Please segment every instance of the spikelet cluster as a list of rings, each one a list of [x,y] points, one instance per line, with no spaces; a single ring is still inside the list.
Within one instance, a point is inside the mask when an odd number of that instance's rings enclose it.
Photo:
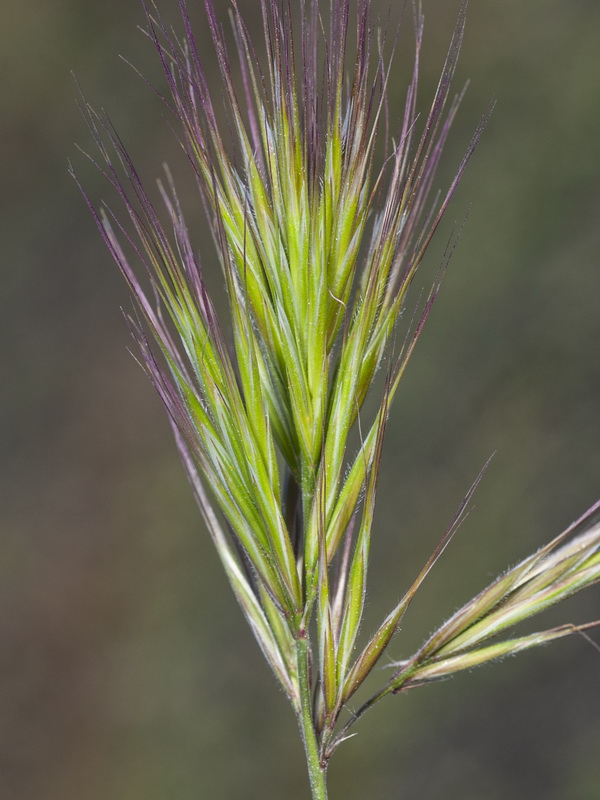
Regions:
[[[446,193],[433,193],[436,172],[460,99],[451,89],[465,24],[465,7],[461,11],[436,90],[424,112],[417,103],[423,16],[414,5],[415,62],[407,81],[404,108],[394,129],[386,100],[395,41],[376,28],[368,0],[331,0],[323,16],[316,0],[300,0],[301,25],[296,27],[289,5],[271,0],[260,0],[265,42],[255,46],[234,0],[229,8],[236,50],[234,58],[212,0],[203,2],[222,82],[218,98],[212,96],[185,2],[181,0],[182,37],[169,27],[153,4],[145,6],[147,29],[163,68],[165,90],[158,90],[173,119],[207,213],[227,291],[230,320],[222,327],[205,285],[200,263],[170,176],[160,188],[164,208],[156,209],[125,147],[110,123],[84,102],[84,112],[101,155],[95,161],[119,196],[125,216],[89,203],[105,241],[140,309],[128,319],[146,370],[164,404],[196,499],[233,590],[268,662],[299,717],[308,714],[324,764],[352,724],[376,699],[572,632],[568,627],[490,644],[488,639],[600,578],[600,529],[585,521],[501,577],[442,626],[344,726],[340,715],[388,646],[410,602],[464,517],[471,492],[429,562],[365,645],[356,646],[363,614],[377,481],[385,428],[391,403],[439,289],[438,279],[416,315],[398,353],[391,347],[407,293],[483,129],[482,119]],[[369,424],[362,420],[358,452],[348,446],[364,400],[387,353],[386,381],[378,411]],[[301,685],[308,675],[312,699],[307,713]],[[218,123],[223,99],[228,123]],[[387,147],[383,161],[375,150]]]

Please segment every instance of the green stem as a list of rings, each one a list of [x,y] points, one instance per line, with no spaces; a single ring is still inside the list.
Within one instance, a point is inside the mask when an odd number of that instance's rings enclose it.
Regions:
[[[312,702],[309,669],[309,646],[305,631],[300,633],[296,642],[298,670],[298,678],[300,691],[301,707],[298,717],[306,756],[312,795],[312,800],[327,800],[326,771],[326,765],[322,764],[319,753],[319,748],[312,715]]]

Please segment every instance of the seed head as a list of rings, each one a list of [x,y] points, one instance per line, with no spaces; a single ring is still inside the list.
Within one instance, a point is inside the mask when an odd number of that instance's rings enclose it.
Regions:
[[[207,215],[227,291],[229,320],[222,328],[204,281],[201,265],[169,172],[160,187],[163,209],[159,211],[140,180],[129,153],[107,118],[81,103],[101,158],[93,159],[119,197],[124,219],[105,205],[99,210],[86,198],[106,244],[130,288],[139,311],[127,317],[146,371],[164,403],[197,502],[236,596],[266,658],[300,717],[304,712],[298,657],[315,620],[316,638],[312,644],[313,726],[325,761],[359,715],[383,695],[399,691],[569,633],[571,626],[488,645],[488,639],[600,578],[600,529],[569,531],[507,573],[459,611],[335,734],[341,711],[383,654],[416,592],[463,520],[472,491],[420,575],[363,648],[356,650],[362,620],[379,468],[389,408],[437,295],[456,241],[449,245],[434,286],[414,317],[399,353],[392,346],[409,289],[481,135],[489,112],[483,117],[445,194],[433,194],[437,168],[462,96],[451,91],[465,24],[466,3],[461,10],[437,87],[425,112],[417,98],[423,21],[420,5],[412,4],[416,55],[397,126],[386,102],[396,40],[375,24],[369,0],[330,0],[325,19],[316,0],[300,0],[300,27],[296,28],[290,3],[260,0],[266,58],[264,63],[234,0],[230,3],[235,59],[212,1],[204,0],[205,16],[215,48],[221,84],[217,93],[210,87],[185,1],[180,0],[182,34],[176,34],[151,0],[144,4],[148,34],[162,66],[165,90],[157,90],[169,111]],[[370,423],[358,416],[387,353],[386,379],[379,407]],[[358,425],[361,445],[354,457],[349,450],[349,436]],[[226,124],[219,120],[222,100],[226,109]]]

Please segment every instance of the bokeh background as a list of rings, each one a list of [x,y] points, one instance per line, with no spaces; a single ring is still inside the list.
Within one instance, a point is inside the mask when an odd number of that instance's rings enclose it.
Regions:
[[[241,618],[196,512],[159,402],[127,350],[131,343],[119,310],[129,299],[65,168],[73,157],[92,197],[103,197],[107,189],[73,145],[90,143],[77,109],[73,69],[97,106],[106,106],[148,180],[159,174],[165,158],[179,175],[182,162],[158,100],[117,56],[123,52],[152,77],[160,73],[150,45],[136,28],[143,18],[138,0],[3,0],[0,11],[0,124],[2,260],[1,320],[0,795],[4,800],[277,800],[309,797],[296,725]],[[500,571],[560,531],[600,495],[600,4],[595,0],[478,0],[472,3],[457,82],[473,81],[451,140],[440,184],[447,179],[493,94],[498,105],[429,259],[432,274],[453,221],[471,213],[445,286],[399,394],[388,431],[368,613],[371,626],[387,611],[430,552],[481,465],[494,450],[498,453],[478,493],[475,510],[429,581],[391,651],[405,657],[430,630]],[[332,798],[596,800],[600,795],[600,653],[578,636],[560,643],[392,700],[375,709],[331,763]],[[423,98],[433,89],[458,8],[458,0],[427,0]],[[600,597],[597,588],[546,615],[549,625],[599,618]],[[393,104],[402,102],[411,43],[408,25],[392,83]],[[257,0],[243,0],[252,25],[258,21]],[[206,25],[198,25],[201,48],[210,51]],[[176,14],[176,0],[161,0],[166,13]],[[212,269],[208,242],[203,264]]]

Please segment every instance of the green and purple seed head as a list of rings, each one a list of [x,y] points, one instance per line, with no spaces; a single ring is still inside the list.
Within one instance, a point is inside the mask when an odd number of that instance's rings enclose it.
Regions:
[[[83,101],[83,109],[100,155],[95,162],[117,194],[124,215],[88,203],[107,246],[130,288],[139,312],[127,318],[147,372],[163,402],[197,501],[232,587],[263,652],[300,718],[308,713],[324,764],[356,719],[379,698],[558,637],[578,628],[563,627],[490,645],[486,640],[600,578],[600,532],[592,510],[581,523],[496,581],[446,622],[340,730],[340,714],[387,648],[409,604],[465,516],[471,491],[428,563],[365,646],[356,646],[363,613],[379,466],[389,408],[439,290],[455,242],[450,243],[436,281],[409,328],[399,352],[394,352],[395,333],[410,287],[482,133],[489,111],[484,115],[446,192],[434,192],[437,169],[462,96],[451,89],[463,36],[466,10],[463,3],[436,91],[423,112],[417,97],[424,18],[419,4],[411,5],[416,55],[397,126],[386,102],[397,34],[386,37],[376,25],[369,0],[330,0],[324,14],[317,0],[301,0],[298,27],[290,3],[260,0],[264,42],[255,44],[235,2],[230,3],[233,55],[212,0],[203,3],[216,54],[221,87],[215,101],[193,31],[186,1],[180,0],[182,35],[178,37],[152,2],[144,4],[148,33],[162,65],[165,90],[159,90],[199,189],[227,290],[229,320],[221,326],[169,172],[160,189],[163,207],[159,211],[141,182],[128,151],[109,121]],[[385,359],[386,375],[379,408],[370,423],[360,419],[361,407]],[[310,673],[298,659],[314,620],[315,637],[308,650]],[[308,712],[302,682],[309,674],[314,697]],[[349,443],[358,426],[361,445],[353,456]],[[219,121],[224,100],[227,122]]]

